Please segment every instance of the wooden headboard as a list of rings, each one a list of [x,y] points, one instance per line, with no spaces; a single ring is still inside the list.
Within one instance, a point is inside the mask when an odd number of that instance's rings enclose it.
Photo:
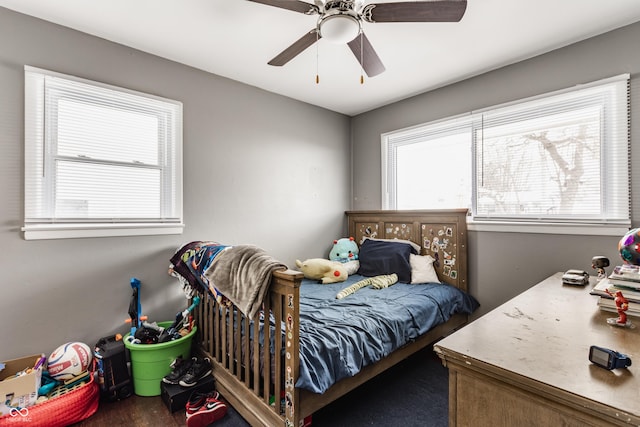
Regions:
[[[435,259],[434,266],[440,280],[467,292],[467,230],[466,223],[467,209],[454,209],[452,210],[418,210],[398,211],[378,210],[356,211],[347,211],[348,225],[348,235],[355,238],[357,243],[361,244],[365,237],[387,239],[398,239],[409,240],[421,246],[421,255],[430,255]]]

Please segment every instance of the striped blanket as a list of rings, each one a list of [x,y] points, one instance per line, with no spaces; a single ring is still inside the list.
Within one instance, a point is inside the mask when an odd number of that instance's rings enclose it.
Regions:
[[[346,297],[354,293],[358,290],[366,286],[370,286],[375,289],[379,289],[386,288],[398,282],[398,275],[394,273],[389,275],[381,275],[368,278],[357,282],[342,290],[336,295],[336,299],[341,299]]]

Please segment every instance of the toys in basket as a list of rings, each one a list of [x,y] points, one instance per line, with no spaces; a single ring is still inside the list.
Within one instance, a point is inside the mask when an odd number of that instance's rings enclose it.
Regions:
[[[61,385],[53,391],[50,398],[40,403],[26,408],[17,408],[9,414],[0,418],[0,427],[15,426],[16,422],[25,423],[31,427],[64,427],[83,420],[91,416],[97,411],[99,403],[99,391],[98,386],[94,379],[93,375],[89,374],[84,381],[78,382],[68,389]]]
[[[37,360],[43,360],[38,364],[44,366],[45,360],[49,359],[54,369],[53,374],[46,370],[41,373],[42,386],[38,380],[33,395],[40,395],[36,401],[26,406],[13,406],[7,414],[0,415],[0,427],[14,426],[18,423],[26,423],[31,427],[63,427],[84,420],[96,412],[99,402],[99,390],[94,375],[94,366],[89,348],[86,344],[75,342],[64,344],[56,349],[48,358],[42,357]],[[43,367],[39,366],[31,369],[37,371]],[[17,378],[25,378],[29,374],[25,374]]]

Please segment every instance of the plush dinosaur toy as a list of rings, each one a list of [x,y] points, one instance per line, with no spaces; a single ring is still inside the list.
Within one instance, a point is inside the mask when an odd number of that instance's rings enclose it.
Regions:
[[[314,280],[319,280],[324,284],[342,282],[346,280],[348,276],[347,272],[342,263],[320,258],[312,258],[304,261],[296,260],[296,265],[306,278]]]

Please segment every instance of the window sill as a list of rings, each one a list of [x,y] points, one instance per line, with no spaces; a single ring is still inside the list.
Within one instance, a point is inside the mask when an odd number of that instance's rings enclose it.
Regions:
[[[469,217],[467,221],[467,229],[471,231],[494,232],[529,233],[552,234],[575,235],[617,236],[622,236],[628,232],[631,227],[620,224],[592,224],[570,223],[547,223],[492,221],[488,221],[474,220]]]
[[[27,225],[22,228],[25,240],[36,240],[59,239],[78,238],[101,237],[135,236],[150,235],[159,235],[182,234],[184,228],[184,224],[149,224],[123,223],[121,224],[106,224],[102,225],[90,224],[47,224]]]

